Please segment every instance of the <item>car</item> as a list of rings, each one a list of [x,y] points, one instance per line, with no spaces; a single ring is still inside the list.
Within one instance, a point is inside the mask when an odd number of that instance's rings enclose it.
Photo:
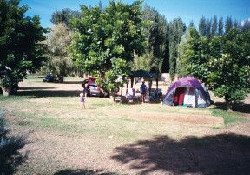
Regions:
[[[45,76],[43,80],[43,82],[53,82],[62,83],[63,81],[63,77],[61,76],[54,76],[51,74],[49,74]]]
[[[89,91],[88,95],[90,96],[94,96],[101,97],[103,96],[103,93],[101,87],[100,87],[95,84],[89,84],[88,88],[89,86]]]
[[[54,82],[55,81],[55,77],[51,74],[49,74],[45,76],[43,80],[43,82]]]
[[[97,79],[94,77],[89,77],[88,79],[84,79],[82,83],[82,87],[84,88],[86,83],[87,85],[88,83],[88,96],[104,97],[107,97],[108,95],[108,93],[104,91],[103,90],[100,86],[97,85],[95,81]]]

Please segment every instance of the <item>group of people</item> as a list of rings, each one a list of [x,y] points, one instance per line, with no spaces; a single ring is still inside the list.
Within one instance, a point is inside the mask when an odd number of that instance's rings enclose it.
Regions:
[[[84,92],[80,93],[80,99],[81,107],[82,109],[86,109],[86,105],[85,104],[87,99],[87,95],[89,91],[88,84],[87,82],[84,86],[83,91]],[[143,80],[140,88],[142,103],[145,103],[145,99],[147,94],[148,89],[147,86],[146,86],[144,81]]]

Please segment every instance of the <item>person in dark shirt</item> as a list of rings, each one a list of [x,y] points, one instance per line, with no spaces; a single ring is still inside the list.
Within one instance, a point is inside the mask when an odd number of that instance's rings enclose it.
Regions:
[[[87,98],[87,96],[89,92],[89,87],[87,82],[84,86],[83,93],[85,98]]]
[[[144,81],[143,81],[140,88],[141,92],[142,103],[145,103],[145,98],[147,91],[147,86],[146,86]]]

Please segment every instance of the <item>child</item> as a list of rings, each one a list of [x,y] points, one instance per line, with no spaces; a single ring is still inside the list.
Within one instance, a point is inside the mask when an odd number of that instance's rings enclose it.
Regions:
[[[80,93],[80,97],[81,107],[85,109],[86,109],[85,104],[85,100],[86,100],[83,93]]]

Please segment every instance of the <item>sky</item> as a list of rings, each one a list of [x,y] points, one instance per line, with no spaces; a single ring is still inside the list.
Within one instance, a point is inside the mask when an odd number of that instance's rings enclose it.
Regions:
[[[151,7],[155,8],[160,14],[164,15],[168,22],[172,21],[175,18],[179,17],[188,25],[192,20],[196,26],[197,26],[201,17],[204,16],[207,18],[211,18],[216,14],[218,18],[222,16],[224,20],[228,16],[232,16],[232,18],[242,22],[243,20],[250,19],[250,0],[144,0],[143,5],[147,4]],[[99,4],[99,0],[21,0],[20,5],[28,5],[30,8],[26,13],[27,16],[39,15],[41,19],[41,25],[44,27],[48,27],[52,26],[50,19],[53,12],[61,10],[65,8],[69,8],[73,10],[80,10],[80,5],[95,6]],[[122,2],[130,4],[134,2],[134,0],[122,0]],[[101,0],[103,5],[104,6],[108,5],[109,0]]]

